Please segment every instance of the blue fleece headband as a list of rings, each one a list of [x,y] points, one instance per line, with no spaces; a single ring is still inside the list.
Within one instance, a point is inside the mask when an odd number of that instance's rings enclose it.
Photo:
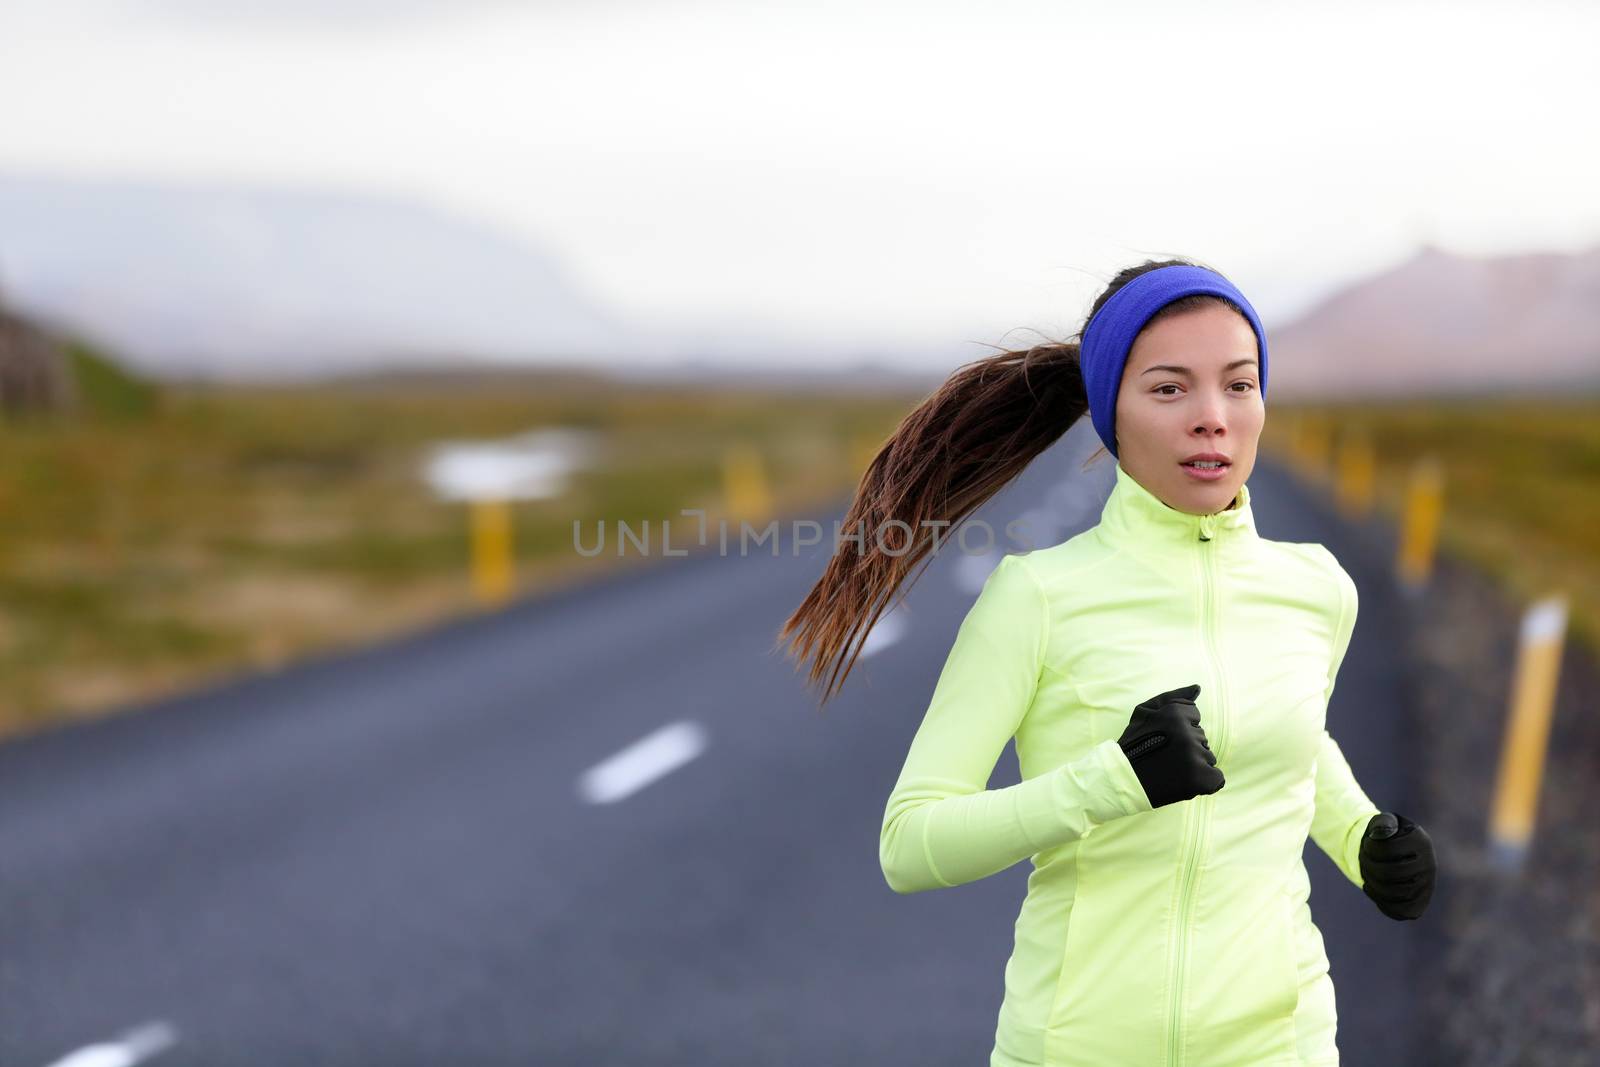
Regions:
[[[1202,267],[1175,265],[1152,270],[1137,276],[1117,290],[1092,317],[1082,336],[1080,359],[1092,422],[1097,433],[1113,456],[1118,456],[1115,440],[1115,407],[1127,356],[1140,330],[1160,308],[1182,297],[1195,294],[1207,294],[1228,297],[1242,309],[1258,339],[1260,393],[1265,400],[1267,381],[1267,344],[1265,332],[1253,308],[1240,291],[1218,273]]]

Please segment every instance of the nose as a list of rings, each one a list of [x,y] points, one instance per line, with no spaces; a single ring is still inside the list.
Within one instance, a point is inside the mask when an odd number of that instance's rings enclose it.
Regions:
[[[1193,427],[1194,432],[1202,436],[1222,436],[1226,430],[1225,411],[1221,398],[1208,393],[1200,397]]]

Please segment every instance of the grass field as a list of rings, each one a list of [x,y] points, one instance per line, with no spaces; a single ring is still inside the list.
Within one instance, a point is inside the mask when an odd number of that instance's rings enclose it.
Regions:
[[[512,504],[518,592],[578,581],[596,569],[644,563],[636,551],[585,558],[574,549],[573,522],[614,524],[673,519],[677,545],[683,507],[722,513],[724,456],[732,444],[752,445],[761,453],[779,514],[838,495],[856,475],[851,445],[883,438],[906,409],[907,399],[645,388],[573,380],[472,389],[173,389],[148,402],[107,404],[93,417],[0,423],[0,733],[180,689],[217,675],[278,665],[301,654],[362,643],[475,608],[469,576],[470,528],[466,504],[436,499],[421,475],[424,458],[435,441],[499,439],[543,426],[592,431],[603,445],[561,496]]]
[[[1470,561],[1499,579],[1516,600],[1526,603],[1552,593],[1566,594],[1573,637],[1600,654],[1600,396],[1367,404],[1357,407],[1301,407],[1269,420],[1262,447],[1290,454],[1298,427],[1311,423],[1330,444],[1330,464],[1341,434],[1365,434],[1376,458],[1376,505],[1392,519],[1401,514],[1405,484],[1415,462],[1425,456],[1435,457],[1442,473],[1443,509],[1439,530],[1439,551]]]
[[[573,523],[658,521],[695,506],[722,513],[724,460],[731,445],[753,445],[763,457],[780,515],[839,497],[859,474],[861,444],[880,441],[919,397],[628,387],[574,377],[470,389],[406,388],[150,389],[88,359],[78,375],[91,402],[83,416],[0,424],[0,734],[178,690],[220,675],[282,664],[299,656],[370,641],[475,609],[468,572],[469,528],[465,505],[435,499],[421,478],[422,459],[435,441],[500,438],[547,426],[590,430],[603,445],[560,497],[513,504],[518,591],[580,581],[596,568],[636,565],[637,558],[582,557],[573,548]],[[1446,474],[1443,548],[1481,563],[1525,598],[1560,587],[1571,596],[1574,627],[1593,645],[1600,630],[1600,400],[1435,405],[1282,412],[1368,432],[1376,445],[1382,506],[1396,507],[1403,473],[1419,454],[1437,454]],[[1293,417],[1269,418],[1263,448],[1283,449]]]

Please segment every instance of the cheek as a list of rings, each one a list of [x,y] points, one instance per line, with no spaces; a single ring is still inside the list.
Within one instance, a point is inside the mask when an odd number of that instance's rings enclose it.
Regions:
[[[1125,424],[1131,428],[1146,428],[1161,425],[1164,415],[1170,415],[1172,405],[1164,405],[1136,394],[1119,400],[1117,418],[1119,425]]]
[[[1244,408],[1239,414],[1236,424],[1239,430],[1251,436],[1257,436],[1264,428],[1265,414],[1264,406],[1258,397],[1255,401]]]

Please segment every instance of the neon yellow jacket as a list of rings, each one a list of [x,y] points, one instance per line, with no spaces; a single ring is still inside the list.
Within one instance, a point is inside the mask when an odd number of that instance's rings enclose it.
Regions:
[[[963,621],[886,806],[880,838],[881,869],[894,892],[908,893],[972,882],[1030,857],[1033,865],[1006,969],[990,1067],[1261,1067],[1336,1064],[1334,996],[1321,934],[1311,919],[1303,851],[1308,834],[1359,888],[1359,846],[1367,820],[1377,812],[1326,727],[1325,711],[1358,614],[1355,583],[1321,544],[1270,541],[1257,535],[1247,485],[1232,509],[1199,517],[1168,507],[1119,466],[1098,525],[1058,545],[1002,558]],[[1153,809],[1117,741],[1138,702],[1195,682],[1201,725],[1227,781],[1217,793]],[[1014,736],[1022,781],[1007,788],[985,788],[1004,746]]]

